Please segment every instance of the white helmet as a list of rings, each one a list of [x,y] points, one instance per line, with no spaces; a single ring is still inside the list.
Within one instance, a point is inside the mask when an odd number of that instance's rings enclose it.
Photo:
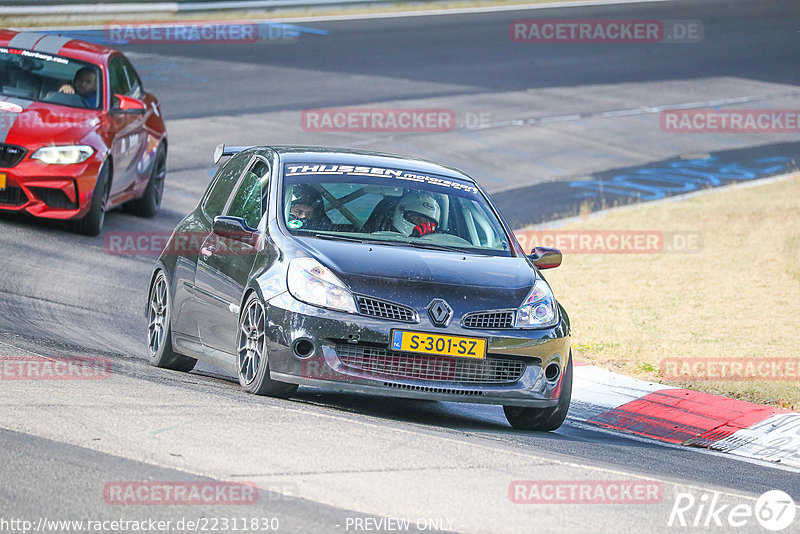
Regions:
[[[405,216],[407,212],[415,212],[431,218],[438,226],[440,218],[440,206],[431,194],[424,192],[411,192],[402,196],[395,210],[393,220],[393,224],[396,230],[409,237],[412,234],[415,224],[408,220]]]

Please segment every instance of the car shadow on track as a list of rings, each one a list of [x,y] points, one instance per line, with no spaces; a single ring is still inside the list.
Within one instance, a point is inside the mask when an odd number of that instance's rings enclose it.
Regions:
[[[434,401],[429,400],[386,397],[357,393],[346,393],[322,388],[302,387],[289,399],[281,402],[296,402],[334,409],[345,412],[400,422],[404,422],[460,431],[502,432],[517,433],[506,423],[501,406]],[[211,370],[206,365],[190,373],[236,384],[236,379],[219,373],[217,369]],[[251,400],[260,398],[247,395]],[[536,433],[544,435],[549,433]]]
[[[356,393],[344,393],[332,389],[301,387],[291,398],[286,400],[255,396],[239,391],[242,402],[250,402],[254,404],[297,403],[393,422],[421,425],[435,431],[464,432],[487,437],[508,440],[520,446],[558,450],[593,462],[598,453],[598,444],[607,454],[614,450],[622,459],[636,458],[645,463],[651,456],[654,448],[671,450],[670,455],[694,454],[693,450],[677,448],[654,440],[638,439],[628,434],[602,430],[577,419],[568,418],[558,430],[550,432],[516,430],[509,426],[500,406],[493,405],[449,402],[376,396]],[[235,377],[221,374],[209,366],[204,365],[190,374],[216,380],[218,385],[230,386],[238,390],[238,383]]]
[[[4,225],[16,226],[18,227],[35,230],[45,230],[65,232],[70,232],[71,223],[68,221],[40,218],[35,217],[24,212],[18,213],[0,212],[0,222]]]
[[[77,239],[92,241],[93,240],[102,241],[106,232],[123,231],[137,231],[142,232],[146,230],[153,231],[160,229],[171,232],[172,230],[183,217],[185,213],[170,209],[162,208],[154,218],[145,218],[127,213],[122,206],[113,209],[106,213],[106,218],[103,230],[99,236],[89,237],[78,234],[74,231],[75,221],[70,221],[42,218],[36,217],[24,212],[13,213],[9,212],[0,212],[0,224],[10,227],[15,226],[23,230],[70,235]]]
[[[487,430],[494,430],[503,425],[476,415],[454,412],[448,409],[453,403],[446,403],[428,400],[385,397],[354,393],[343,393],[313,388],[301,388],[291,399],[336,408],[345,411],[399,421],[438,426],[455,427],[460,429]],[[499,410],[502,418],[502,412],[499,407],[487,407]]]
[[[374,396],[354,393],[344,393],[313,388],[302,388],[291,398],[294,400],[393,421],[411,423],[449,430],[495,434],[530,436],[546,439],[563,439],[565,437],[553,432],[539,432],[516,430],[510,427],[506,420],[501,406],[481,404],[462,403]]]

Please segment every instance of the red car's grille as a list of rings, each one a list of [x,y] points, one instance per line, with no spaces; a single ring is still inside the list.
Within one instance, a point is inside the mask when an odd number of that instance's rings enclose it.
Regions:
[[[23,159],[27,152],[25,148],[14,145],[6,144],[0,144],[0,168],[9,168],[15,166]]]
[[[56,209],[78,209],[78,204],[69,199],[69,198],[65,192],[59,189],[39,187],[30,187],[31,192],[45,203],[48,207]]]
[[[23,190],[17,187],[10,186],[0,192],[0,205],[20,206],[28,202],[27,195],[23,191]]]
[[[513,383],[520,379],[526,368],[526,362],[522,360],[497,358],[475,359],[454,358],[402,352],[390,352],[385,349],[361,345],[338,344],[335,349],[339,359],[348,369],[377,378],[386,379],[409,379],[427,381],[480,384],[490,384]]]

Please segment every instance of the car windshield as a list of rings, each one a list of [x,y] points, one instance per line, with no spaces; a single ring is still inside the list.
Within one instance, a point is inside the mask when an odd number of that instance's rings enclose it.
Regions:
[[[453,178],[415,172],[401,169],[341,164],[296,163],[284,165],[283,196],[283,213],[287,228],[292,234],[322,238],[419,247],[498,256],[512,256],[507,235],[485,198],[473,184]]]
[[[50,103],[79,108],[99,109],[101,101],[102,78],[97,66],[79,60],[22,49],[0,47],[0,95]]]

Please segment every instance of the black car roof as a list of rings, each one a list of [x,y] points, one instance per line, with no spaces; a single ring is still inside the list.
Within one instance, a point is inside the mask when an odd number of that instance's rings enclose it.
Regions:
[[[310,146],[270,145],[262,148],[271,150],[278,154],[282,163],[314,163],[347,164],[394,168],[425,173],[442,175],[474,183],[476,181],[458,169],[422,159],[385,153],[348,149]]]

